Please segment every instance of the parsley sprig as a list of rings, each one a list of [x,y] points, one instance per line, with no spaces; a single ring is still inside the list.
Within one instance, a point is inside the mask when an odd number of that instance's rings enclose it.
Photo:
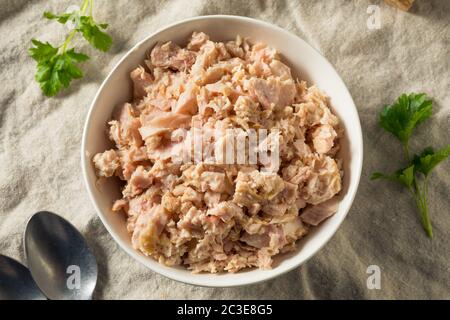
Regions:
[[[428,203],[428,178],[433,169],[441,162],[448,158],[450,154],[450,145],[447,146],[437,151],[430,147],[425,148],[421,153],[411,157],[409,149],[409,141],[415,128],[427,119],[432,115],[432,101],[423,93],[417,94],[413,93],[408,95],[404,94],[400,96],[394,104],[385,106],[380,115],[379,122],[380,126],[398,138],[402,143],[407,166],[398,170],[393,174],[388,175],[378,172],[372,174],[371,179],[385,179],[398,182],[408,189],[414,199],[420,214],[421,221],[427,235],[432,239],[433,235],[432,225],[429,214]]]
[[[104,23],[97,24],[93,17],[93,0],[84,0],[79,10],[74,11],[69,13],[57,14],[50,12],[44,12],[43,16],[50,20],[54,20],[62,24],[70,22],[73,24],[74,28],[70,31],[61,45],[55,47],[48,42],[42,42],[32,38],[33,47],[29,49],[29,54],[37,63],[37,68],[35,78],[39,84],[42,91],[46,96],[54,96],[61,90],[68,87],[73,79],[78,79],[83,77],[83,73],[79,67],[78,63],[88,60],[89,56],[80,52],[76,52],[74,48],[67,49],[76,34],[80,34],[95,48],[103,52],[108,51],[112,44],[112,40],[110,36],[103,31],[109,26]]]

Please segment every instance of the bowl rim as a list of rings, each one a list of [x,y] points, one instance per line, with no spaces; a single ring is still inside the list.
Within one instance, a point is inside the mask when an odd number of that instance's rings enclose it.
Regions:
[[[98,89],[94,97],[87,113],[82,135],[81,150],[81,168],[83,173],[84,183],[88,192],[89,198],[104,226],[115,241],[127,254],[150,270],[171,279],[182,283],[205,287],[215,287],[219,288],[232,287],[236,287],[260,283],[272,279],[288,272],[304,264],[316,254],[328,243],[338,230],[345,219],[353,204],[359,185],[362,171],[363,159],[363,140],[361,124],[358,110],[346,85],[339,74],[331,63],[316,49],[307,42],[295,34],[274,24],[260,20],[243,16],[229,15],[203,15],[177,21],[162,27],[145,37],[133,46],[121,57],[108,74]],[[88,176],[88,165],[85,154],[87,139],[87,131],[91,124],[91,120],[94,109],[100,94],[118,67],[136,50],[143,44],[151,38],[166,30],[177,26],[195,21],[204,20],[215,20],[220,19],[239,20],[272,29],[283,34],[295,37],[305,45],[314,51],[323,58],[324,63],[328,65],[336,73],[338,82],[346,90],[351,103],[350,107],[354,109],[357,121],[354,125],[352,132],[352,141],[360,151],[359,156],[354,160],[357,164],[357,172],[352,172],[355,176],[350,181],[354,181],[353,185],[349,182],[348,196],[349,198],[349,203],[348,207],[342,215],[341,219],[337,224],[334,231],[324,236],[324,239],[318,248],[301,261],[296,262],[289,265],[279,266],[271,270],[267,274],[256,279],[250,277],[239,282],[232,282],[225,284],[216,284],[208,280],[204,281],[197,275],[190,277],[171,272],[169,267],[164,266],[159,267],[151,266],[145,262],[150,258],[140,254],[133,249],[119,237],[107,222],[103,212],[97,204]]]

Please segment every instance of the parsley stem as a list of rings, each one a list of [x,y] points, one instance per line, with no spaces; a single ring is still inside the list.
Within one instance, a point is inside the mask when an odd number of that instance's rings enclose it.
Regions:
[[[403,144],[404,153],[407,161],[408,163],[410,162],[409,147],[408,142],[407,142]]]
[[[62,46],[62,53],[66,52],[66,51],[68,44],[69,44],[76,33],[77,32],[74,28],[74,30],[72,30]]]
[[[61,47],[61,48],[62,53],[65,53],[68,45],[71,41],[77,32],[77,30],[75,29],[71,31]],[[90,9],[92,10],[92,0],[83,0],[83,3],[80,8],[80,15],[83,15],[86,11],[88,7],[89,3],[91,5]]]
[[[426,231],[428,236],[431,238],[433,237],[433,234],[431,222],[429,215],[428,204],[428,176],[426,176],[423,183],[423,190],[422,201],[423,209],[422,213],[424,222],[424,227]]]
[[[416,203],[416,205],[419,210],[422,225],[427,234],[429,238],[433,238],[433,234],[431,222],[429,215],[428,207],[427,202],[427,181],[425,178],[423,191],[422,192],[416,179],[414,179],[414,185],[413,183],[414,188],[410,188]]]
[[[89,12],[90,10],[90,16],[93,16],[93,4],[94,0],[91,0],[89,1],[90,5]]]
[[[428,205],[427,204],[426,199],[422,199],[422,206],[420,209],[421,218],[423,226],[429,238],[433,238],[433,234],[432,227],[429,215]]]
[[[81,14],[84,14],[90,3],[90,0],[83,0],[83,3],[80,9]]]

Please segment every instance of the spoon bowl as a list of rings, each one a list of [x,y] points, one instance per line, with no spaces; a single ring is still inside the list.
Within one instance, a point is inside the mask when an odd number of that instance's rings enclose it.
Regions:
[[[29,270],[23,265],[17,261],[4,255],[0,255],[0,300],[45,300],[46,298],[37,286],[32,277]]]
[[[24,236],[25,252],[31,274],[37,284],[42,291],[49,299],[60,300],[84,300],[91,299],[96,285],[98,272],[96,260],[84,238],[78,230],[66,220],[52,212],[42,211],[33,215],[28,222]]]

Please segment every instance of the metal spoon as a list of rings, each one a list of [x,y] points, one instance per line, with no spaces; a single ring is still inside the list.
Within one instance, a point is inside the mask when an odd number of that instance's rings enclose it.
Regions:
[[[42,291],[49,299],[62,300],[77,299],[84,300],[91,299],[96,285],[98,272],[96,260],[88,246],[83,236],[67,221],[61,217],[53,213],[45,211],[41,211],[32,216],[28,222],[25,232],[24,240],[25,246],[25,252],[29,268],[34,280]]]
[[[4,255],[0,255],[0,300],[45,300],[46,298],[37,286],[27,268],[17,261]]]

